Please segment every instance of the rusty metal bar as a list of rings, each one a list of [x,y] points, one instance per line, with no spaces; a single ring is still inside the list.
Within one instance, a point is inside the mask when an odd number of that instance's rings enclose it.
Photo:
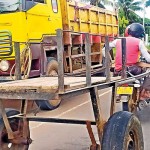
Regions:
[[[73,68],[72,57],[72,45],[68,45],[68,49],[69,61],[69,72],[72,73],[73,72]]]
[[[95,88],[91,88],[90,91],[91,100],[94,114],[95,119],[98,133],[98,135],[100,143],[102,142],[102,133],[100,127],[101,129],[101,121],[102,121],[100,117],[100,114],[98,104],[99,98],[98,91],[97,87],[93,87]]]
[[[85,125],[87,122],[87,120],[82,120],[68,119],[63,119],[53,118],[49,118],[35,117],[25,117],[30,121],[37,121],[46,122],[59,123],[63,123],[74,124],[78,124]],[[88,121],[92,124],[90,125],[96,125],[96,122],[94,121]],[[16,116],[16,118],[22,118],[22,116]]]
[[[41,75],[44,75],[45,74],[44,65],[45,67],[44,61],[45,63],[45,51],[43,47],[43,44],[41,44]]]
[[[22,100],[21,107],[20,111],[22,115],[23,114],[26,113],[27,105],[27,100]]]
[[[20,54],[20,44],[17,42],[14,43],[15,51],[15,73],[16,79],[14,80],[21,80],[21,69]],[[27,100],[23,99],[21,101],[20,111],[22,114],[26,114],[27,106]],[[20,121],[19,124],[18,128],[21,132],[23,135],[23,137],[27,137],[26,134],[28,131],[27,132],[27,127],[25,126],[21,126]],[[23,123],[26,124],[26,120],[24,119],[23,118]],[[8,136],[10,134],[12,134],[8,132]]]
[[[3,105],[3,101],[4,100],[0,99],[0,112],[2,115],[2,116],[4,123],[5,126],[8,134],[8,139],[13,139],[14,137],[13,132],[11,128],[10,124],[7,117],[4,106]]]
[[[114,111],[115,111],[116,103],[116,92],[117,84],[116,82],[112,88],[112,93],[111,102],[110,115],[110,116],[113,115]]]
[[[120,80],[122,81],[118,82],[118,85],[120,85],[133,82],[137,80],[138,79],[140,78],[136,78],[132,77],[134,78],[129,78],[125,80]],[[142,78],[142,77],[141,76],[141,78]]]
[[[21,80],[21,70],[20,57],[20,47],[19,42],[15,42],[14,44],[15,52],[15,72],[16,80]]]
[[[96,141],[94,135],[92,131],[91,124],[91,122],[87,121],[87,124],[86,122],[88,132],[92,143],[92,145],[96,145]]]
[[[57,29],[57,50],[58,64],[58,87],[59,93],[63,93],[64,91],[64,71],[63,56],[64,51],[63,38],[63,33],[61,29]]]
[[[92,132],[91,122],[90,123],[88,120],[86,124],[89,135],[89,136],[91,140],[92,145],[90,146],[90,150],[99,150],[100,149],[100,145],[97,144],[95,139],[93,131]]]
[[[85,36],[85,54],[86,58],[85,56],[86,60],[86,84],[87,86],[91,86],[91,55],[90,57],[91,53],[91,48],[90,37],[89,33],[86,33]]]
[[[22,99],[35,100],[47,100],[54,99],[55,95],[56,96],[58,95],[54,93],[49,92],[51,93],[35,92],[37,93],[33,92],[24,92],[26,91],[18,92],[11,92],[13,91],[7,92],[8,91],[4,92],[1,92],[0,90],[0,98],[5,99],[17,99],[15,100],[19,99],[18,100]]]
[[[26,118],[23,118],[23,125],[22,127],[21,122],[22,120],[19,121],[19,126],[18,127],[21,134],[22,132],[22,136],[26,139],[27,139],[27,136],[29,132],[29,123]],[[28,103],[28,100],[22,100],[21,105],[21,111],[20,109],[21,115],[22,113],[25,117],[26,116]]]
[[[109,82],[110,80],[110,58],[109,54],[110,56],[109,51],[109,39],[107,35],[105,38],[105,69],[106,67],[105,72],[106,78],[106,82]]]
[[[127,78],[126,71],[126,39],[124,38],[121,39],[122,47],[122,70],[121,77],[123,78]]]

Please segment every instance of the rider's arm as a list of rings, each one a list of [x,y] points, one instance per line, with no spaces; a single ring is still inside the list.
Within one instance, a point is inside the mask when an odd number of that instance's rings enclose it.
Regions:
[[[113,48],[117,47],[116,46],[117,39],[109,43],[109,51]],[[102,50],[103,57],[105,57],[105,46]]]
[[[150,53],[149,55],[148,50],[145,46],[142,40],[141,40],[139,44],[139,49],[142,55],[146,60],[149,64],[150,62]]]

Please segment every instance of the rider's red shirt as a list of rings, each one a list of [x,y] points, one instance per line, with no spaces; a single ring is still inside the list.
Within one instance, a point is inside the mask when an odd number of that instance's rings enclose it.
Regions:
[[[126,61],[126,65],[129,66],[135,65],[139,60],[140,54],[139,47],[140,39],[132,37],[126,37],[126,59],[127,57]],[[118,39],[116,43],[116,51],[115,66],[115,70],[120,71],[122,68],[122,50],[121,43],[121,39]]]

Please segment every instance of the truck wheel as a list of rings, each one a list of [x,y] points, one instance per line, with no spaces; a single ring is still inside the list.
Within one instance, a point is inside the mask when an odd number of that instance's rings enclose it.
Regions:
[[[29,146],[30,145],[16,144],[10,143],[12,142],[8,139],[8,135],[5,127],[4,124],[2,117],[1,115],[0,118],[0,149],[5,150],[11,149],[10,150],[16,149],[27,150]],[[19,118],[10,118],[9,121],[11,128],[14,131],[18,131]],[[20,112],[14,109],[5,109],[6,113],[6,114],[9,118],[9,116],[20,114],[18,113]],[[30,138],[30,133],[28,135]],[[21,120],[20,123],[22,123]]]
[[[53,110],[59,107],[60,103],[61,103],[61,99],[56,99],[58,100],[37,100],[35,101],[38,106],[41,110]]]
[[[56,58],[50,57],[48,57],[48,62],[46,71],[46,75],[49,76],[57,76],[58,74],[58,62],[54,59]]]
[[[52,110],[57,108],[57,106],[58,108],[61,102],[61,100],[59,97],[58,99],[52,100],[37,100],[35,101],[38,106],[41,110]],[[48,62],[46,74],[48,76],[54,76],[58,75],[58,62],[54,59],[56,58],[50,57],[48,57]]]
[[[110,118],[106,124],[106,125],[104,128],[102,143],[102,150],[140,150],[144,150],[144,144],[143,139],[142,128],[140,122],[136,116],[129,112],[123,111],[119,111],[121,112],[117,112],[113,115]]]

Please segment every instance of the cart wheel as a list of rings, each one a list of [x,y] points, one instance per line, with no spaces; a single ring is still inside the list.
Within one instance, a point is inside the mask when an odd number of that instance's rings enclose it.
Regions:
[[[57,108],[57,106],[58,108],[61,102],[61,100],[59,97],[58,99],[52,100],[37,100],[35,101],[38,106],[41,110],[52,110]],[[48,63],[47,68],[46,75],[51,76],[57,76],[58,74],[58,62],[54,59],[56,58],[50,57],[48,57]]]
[[[30,145],[16,144],[10,143],[12,142],[8,139],[8,135],[5,127],[3,121],[2,116],[0,116],[0,149],[5,150],[15,150],[13,149],[27,150],[29,146]],[[13,131],[17,131],[18,130],[19,118],[13,118],[9,119],[9,122],[11,127]],[[6,113],[6,114],[9,118],[9,116],[20,114],[18,113],[20,112],[14,109],[5,109]],[[30,137],[30,132],[28,136]],[[22,123],[21,121],[20,123]]]
[[[106,124],[105,128],[104,129],[102,143],[102,150],[140,150],[144,150],[143,136],[142,132],[142,128],[140,123],[137,117],[131,113],[129,112],[123,111],[119,111],[121,112],[117,112],[113,115],[110,118]]]

